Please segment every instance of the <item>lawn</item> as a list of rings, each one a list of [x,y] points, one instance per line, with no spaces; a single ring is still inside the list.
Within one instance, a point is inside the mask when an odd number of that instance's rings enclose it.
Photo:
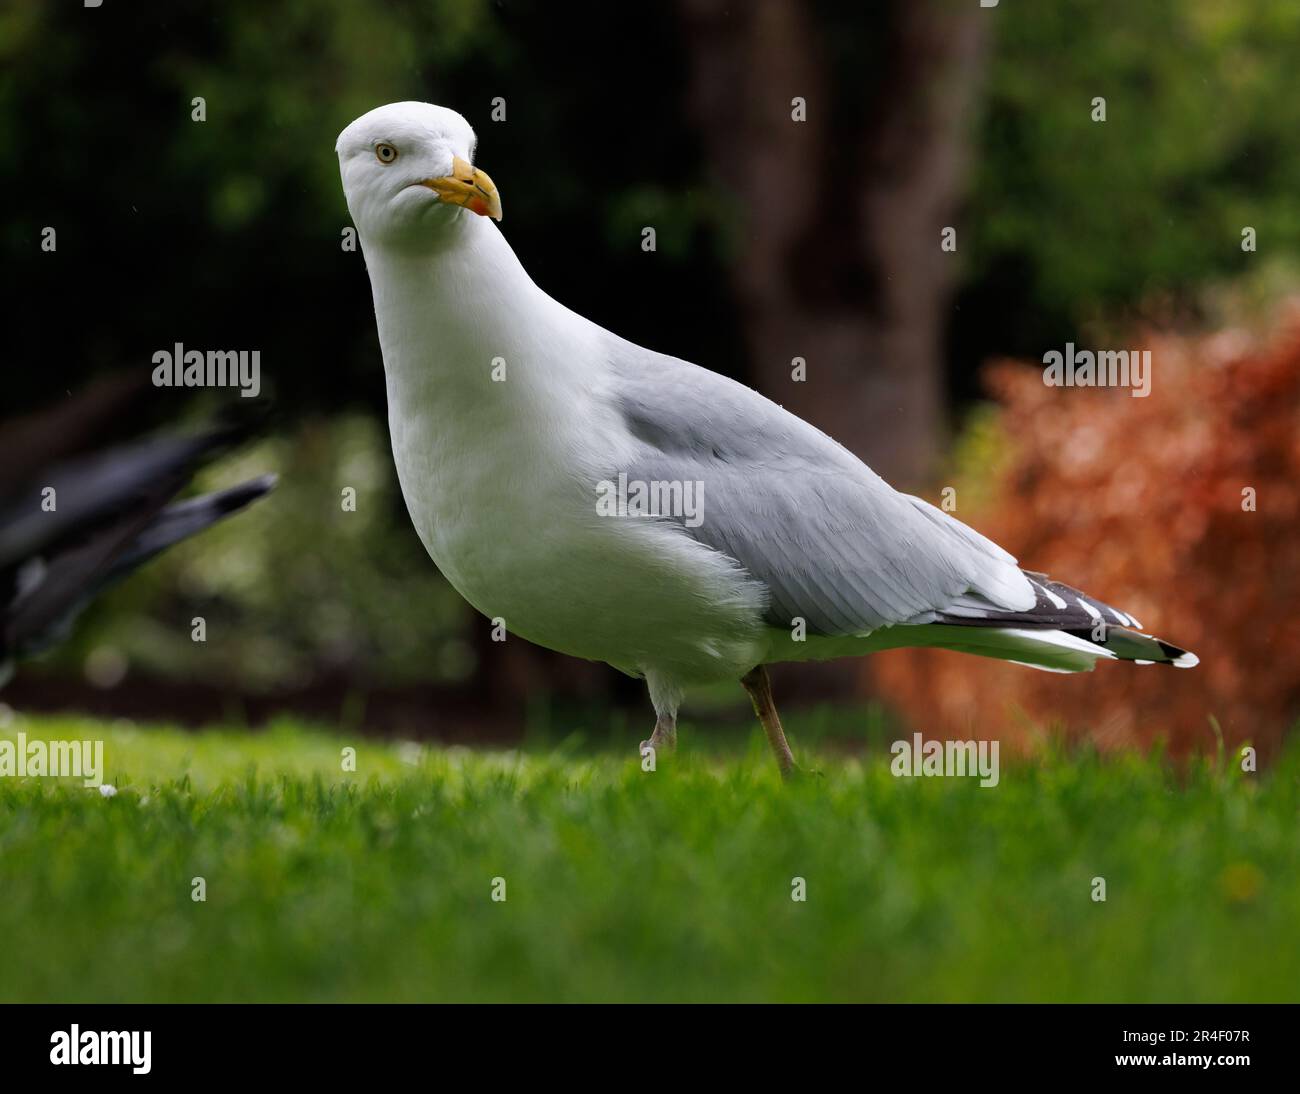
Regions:
[[[0,736],[101,739],[114,796],[54,778],[0,779],[0,1000],[1300,1000],[1299,747],[1258,776],[1204,763],[1180,770],[1155,757],[1100,757],[1048,747],[1034,759],[1004,763],[995,789],[960,778],[895,778],[880,744],[854,755],[820,744],[800,758],[822,773],[783,786],[757,738],[692,749],[702,736],[683,726],[683,754],[648,774],[636,764],[634,735],[619,752],[567,744],[496,753],[350,740],[283,722],[263,732],[178,730],[52,718],[13,720]],[[343,747],[356,746],[356,772],[340,770]],[[806,901],[792,901],[793,878],[805,879]],[[1093,900],[1095,877],[1105,878],[1106,901]],[[204,879],[206,900],[194,901],[195,877]],[[788,727],[800,752],[799,717]]]

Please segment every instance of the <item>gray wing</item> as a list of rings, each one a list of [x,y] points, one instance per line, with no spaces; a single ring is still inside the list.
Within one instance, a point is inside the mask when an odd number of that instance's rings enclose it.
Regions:
[[[859,635],[891,624],[932,622],[939,611],[994,607],[1023,611],[1035,603],[1035,595],[1012,555],[921,499],[897,492],[840,444],[749,388],[714,373],[610,336],[611,389],[608,393],[632,439],[623,470],[630,481],[699,483],[700,519],[697,528],[676,517],[687,534],[734,559],[769,589],[768,623],[784,627],[803,617],[810,632],[836,636]]]

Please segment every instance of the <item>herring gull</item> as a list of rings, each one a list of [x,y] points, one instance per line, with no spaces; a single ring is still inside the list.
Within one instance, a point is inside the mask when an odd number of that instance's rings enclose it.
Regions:
[[[368,269],[385,372],[393,455],[408,511],[426,550],[455,589],[476,609],[527,640],[573,656],[602,661],[646,681],[657,722],[642,750],[674,748],[678,707],[688,686],[730,679],[746,687],[784,775],[796,768],[771,695],[765,664],[857,655],[900,646],[940,647],[1062,672],[1088,671],[1100,658],[1194,666],[1196,656],[1142,632],[1133,616],[1037,573],[1022,570],[1009,553],[933,505],[893,489],[847,449],[756,391],[704,368],[633,344],[566,308],[533,283],[498,227],[502,201],[489,176],[474,165],[475,134],[461,114],[431,104],[408,102],[378,107],[346,126],[336,144],[343,186]]]

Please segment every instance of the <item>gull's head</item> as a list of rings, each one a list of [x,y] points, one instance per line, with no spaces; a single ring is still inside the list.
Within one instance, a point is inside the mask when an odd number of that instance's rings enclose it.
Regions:
[[[340,133],[336,146],[348,209],[362,237],[383,243],[418,247],[423,243],[430,243],[477,215],[501,219],[501,203],[495,186],[486,174],[472,166],[476,138],[468,122],[457,112],[427,103],[405,102],[381,106],[357,118]]]

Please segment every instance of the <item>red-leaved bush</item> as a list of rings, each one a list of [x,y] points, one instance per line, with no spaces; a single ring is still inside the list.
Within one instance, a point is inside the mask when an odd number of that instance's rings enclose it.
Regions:
[[[1100,661],[1094,672],[1065,676],[950,652],[908,649],[867,658],[864,685],[899,709],[913,729],[935,736],[989,735],[1023,747],[1051,727],[1071,738],[1090,736],[1100,747],[1146,746],[1163,737],[1174,755],[1215,747],[1214,717],[1229,747],[1251,741],[1267,758],[1300,712],[1300,315],[1292,311],[1267,342],[1236,331],[1201,337],[1150,336],[1140,341],[1152,354],[1151,395],[1138,399],[1125,389],[1048,387],[1041,367],[1001,362],[986,376],[997,401],[1001,452],[977,493],[988,500],[969,510],[959,504],[955,515],[1010,550],[1026,569],[1043,571],[1137,616],[1146,631],[1197,653],[1202,663],[1191,670]]]

